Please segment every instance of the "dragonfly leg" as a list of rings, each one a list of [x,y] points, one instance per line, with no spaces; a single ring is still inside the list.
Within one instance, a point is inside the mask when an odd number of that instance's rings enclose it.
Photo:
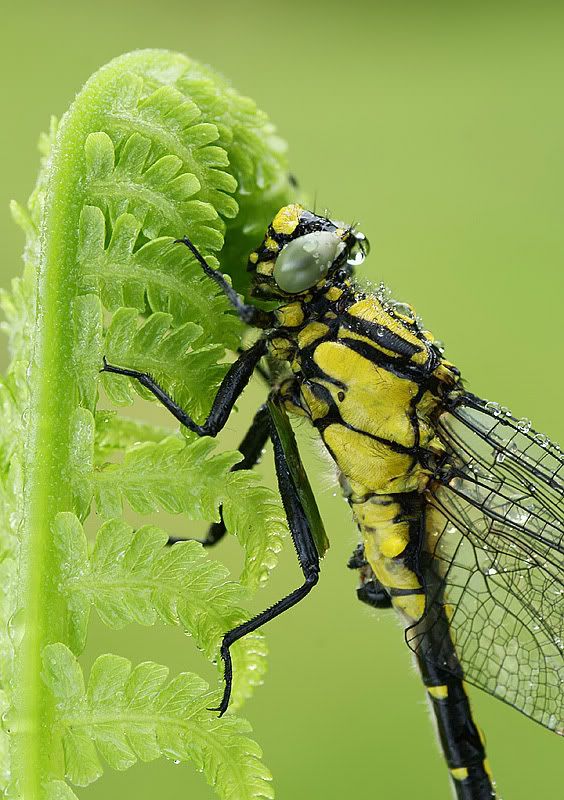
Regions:
[[[285,612],[305,598],[318,581],[320,567],[318,554],[308,520],[289,470],[281,441],[273,423],[270,428],[270,433],[273,444],[275,464],[278,483],[293,541],[304,577],[304,581],[298,588],[252,619],[238,626],[225,634],[220,652],[225,665],[224,679],[225,683],[224,693],[220,705],[216,708],[210,710],[218,711],[221,717],[228,708],[232,687],[233,670],[230,649],[234,643],[248,634],[258,629],[271,620]]]
[[[231,471],[237,471],[243,469],[251,469],[259,460],[264,447],[269,437],[269,415],[267,407],[263,404],[256,413],[250,427],[238,448],[243,456],[242,460],[233,466]],[[225,524],[222,516],[219,522],[212,523],[203,539],[193,539],[200,542],[205,547],[213,546],[223,538],[226,532]],[[185,541],[189,537],[170,537],[167,544],[171,545],[179,541]]]
[[[252,305],[242,302],[237,293],[233,288],[226,280],[221,272],[211,267],[203,256],[187,236],[175,241],[175,243],[183,244],[190,250],[205,272],[219,287],[224,293],[229,301],[235,309],[240,319],[244,322],[255,327],[264,328],[272,327],[275,321],[274,314],[260,309]]]
[[[266,353],[266,343],[265,339],[259,339],[252,347],[242,353],[239,357],[231,366],[220,386],[208,416],[202,425],[197,424],[160,386],[149,374],[137,370],[124,368],[110,364],[104,359],[104,364],[101,371],[126,376],[137,380],[154,395],[171,414],[183,425],[200,436],[210,436],[215,437],[225,425],[233,407],[249,380],[260,359]]]

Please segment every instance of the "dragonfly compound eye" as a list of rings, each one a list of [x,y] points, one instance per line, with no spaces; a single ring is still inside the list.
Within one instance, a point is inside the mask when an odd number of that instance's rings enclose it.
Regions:
[[[295,294],[305,291],[313,286],[328,273],[331,266],[345,248],[345,244],[339,236],[329,231],[314,231],[293,240],[284,247],[277,258],[273,273],[274,278],[280,289],[290,294]]]

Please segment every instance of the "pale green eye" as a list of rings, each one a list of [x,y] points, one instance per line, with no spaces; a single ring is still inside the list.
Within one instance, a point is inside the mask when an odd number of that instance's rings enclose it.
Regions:
[[[316,231],[300,237],[288,243],[277,257],[273,273],[274,278],[278,286],[284,291],[290,294],[296,294],[302,292],[315,285],[320,279],[324,277],[335,260],[345,247],[344,243],[335,233],[328,231]]]

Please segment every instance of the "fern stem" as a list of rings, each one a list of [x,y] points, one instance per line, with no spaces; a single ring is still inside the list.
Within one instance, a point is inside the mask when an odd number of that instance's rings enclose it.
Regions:
[[[72,303],[78,292],[77,255],[79,220],[84,198],[84,144],[87,133],[99,129],[111,84],[111,74],[98,73],[86,86],[62,121],[51,158],[49,187],[45,202],[42,244],[38,275],[37,312],[29,377],[31,395],[28,440],[26,445],[24,516],[20,555],[19,608],[25,609],[25,634],[16,657],[15,673],[19,678],[14,705],[19,724],[13,754],[14,772],[20,776],[22,796],[29,800],[40,800],[42,782],[49,777],[49,764],[53,762],[49,740],[53,713],[41,683],[41,651],[51,641],[65,641],[63,600],[57,590],[61,567],[53,547],[52,523],[59,510],[73,510],[70,483],[71,417],[76,405],[76,383],[73,371],[73,334]],[[120,69],[115,65],[112,69],[117,79]]]

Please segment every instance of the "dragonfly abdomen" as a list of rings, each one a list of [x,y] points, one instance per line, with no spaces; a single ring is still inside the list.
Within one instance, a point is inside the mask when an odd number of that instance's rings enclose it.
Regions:
[[[389,495],[370,494],[358,496],[352,492],[346,481],[341,482],[362,534],[364,547],[364,557],[372,569],[379,585],[385,589],[407,627],[415,626],[419,623],[427,628],[426,645],[417,651],[417,661],[435,717],[439,736],[458,800],[491,800],[496,796],[481,734],[473,719],[469,701],[464,687],[463,674],[450,635],[446,607],[434,602],[430,621],[425,615],[429,589],[419,567],[419,556],[422,538],[426,523],[425,497],[418,492]]]
[[[423,497],[417,492],[383,495],[373,493],[358,495],[342,480],[348,500],[363,537],[365,557],[379,582],[389,594],[393,605],[404,616],[406,624],[412,624],[421,618],[425,607],[425,597],[423,583],[417,568],[417,561],[423,504]]]

